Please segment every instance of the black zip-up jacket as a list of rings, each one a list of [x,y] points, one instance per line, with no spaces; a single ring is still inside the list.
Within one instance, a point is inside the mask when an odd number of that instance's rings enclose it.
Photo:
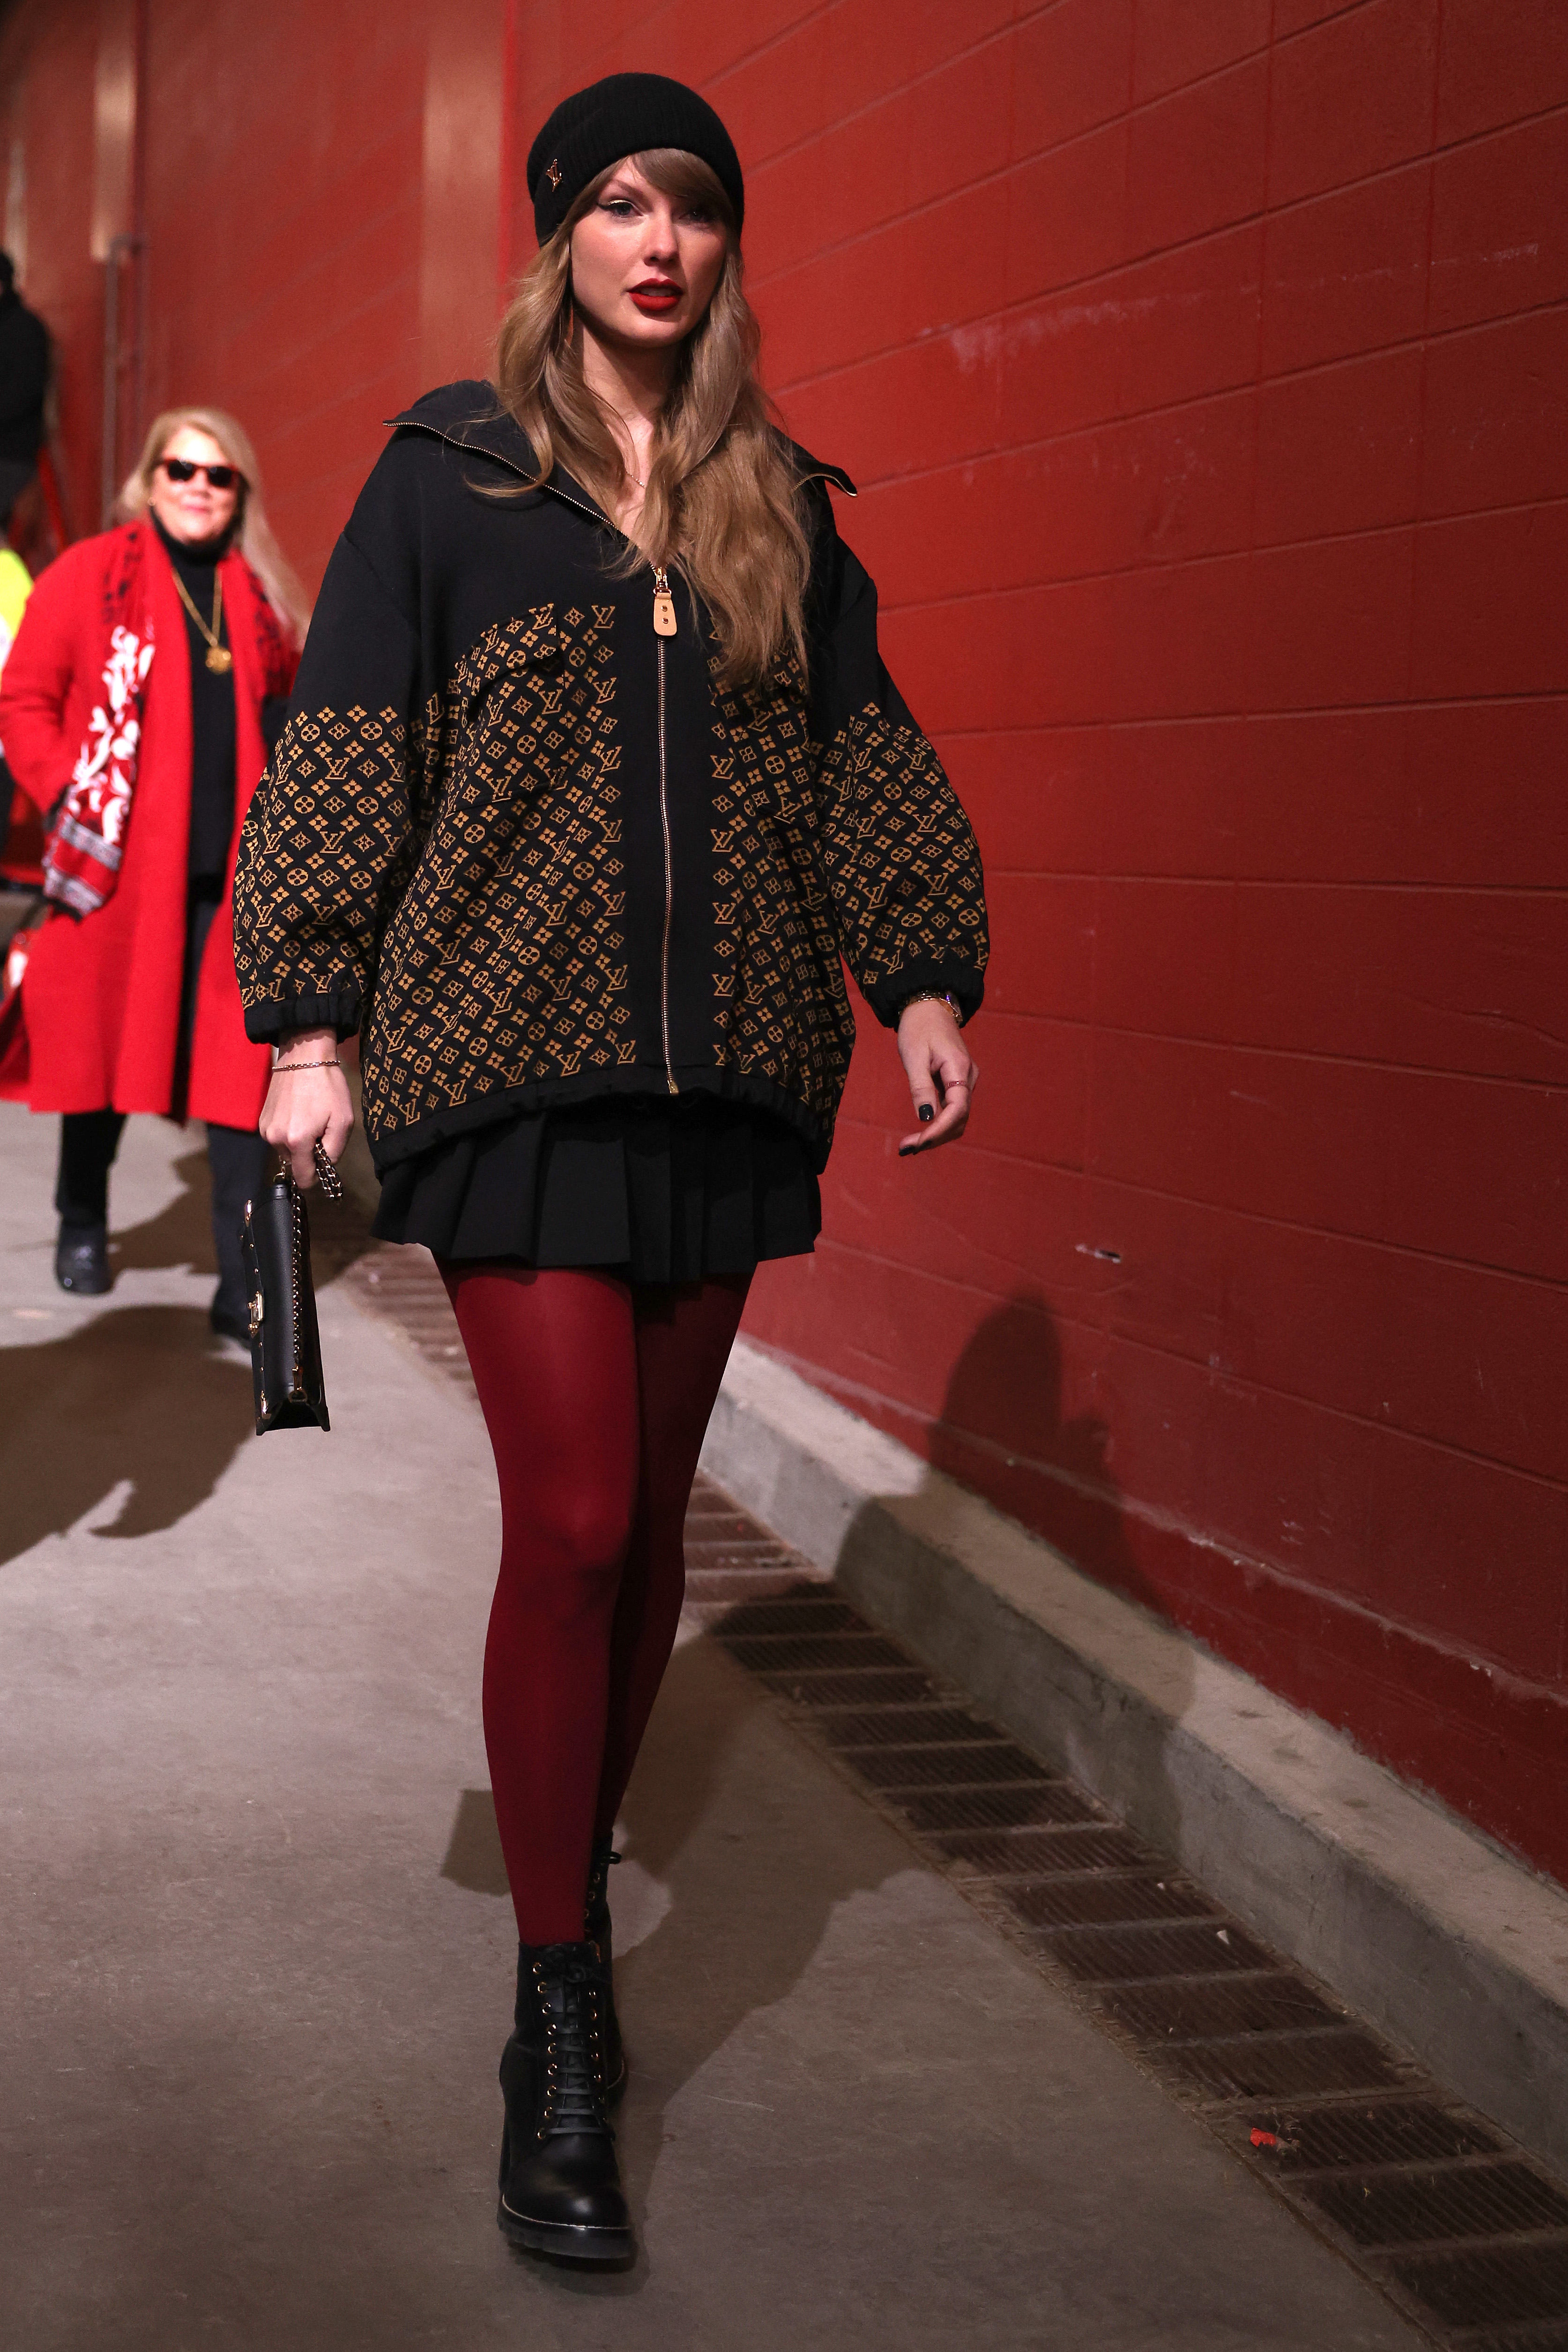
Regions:
[[[716,642],[700,601],[676,578],[674,635],[655,634],[653,574],[609,575],[622,539],[568,475],[518,494],[535,471],[528,444],[487,384],[464,382],[431,394],[401,416],[330,562],[283,733],[244,827],[234,899],[237,967],[252,1039],[317,1025],[361,1027],[366,1134],[382,1171],[441,1139],[524,1108],[615,1095],[708,1093],[761,1107],[794,1125],[825,1163],[854,1037],[839,951],[880,1021],[921,988],[950,990],[967,1016],[980,1005],[987,949],[981,862],[966,817],[879,657],[873,583],[837,534],[824,483],[848,478],[796,450],[814,533],[807,691],[790,664],[752,692],[718,687]]]

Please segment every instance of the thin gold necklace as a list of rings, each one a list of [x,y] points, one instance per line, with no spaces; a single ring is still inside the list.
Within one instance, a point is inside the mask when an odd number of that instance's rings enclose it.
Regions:
[[[206,641],[205,667],[216,673],[226,673],[232,667],[232,653],[220,643],[222,622],[222,586],[220,574],[215,570],[215,597],[211,626],[203,618],[187,591],[176,567],[172,565],[176,589],[186,610]]]

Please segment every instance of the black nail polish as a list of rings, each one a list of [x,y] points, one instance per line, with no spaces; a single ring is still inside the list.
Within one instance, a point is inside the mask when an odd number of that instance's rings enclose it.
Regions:
[[[919,1147],[915,1145],[900,1145],[899,1150],[899,1157],[914,1156],[918,1153]]]
[[[918,1118],[921,1123],[929,1123],[934,1118],[934,1107],[928,1104],[918,1107]]]

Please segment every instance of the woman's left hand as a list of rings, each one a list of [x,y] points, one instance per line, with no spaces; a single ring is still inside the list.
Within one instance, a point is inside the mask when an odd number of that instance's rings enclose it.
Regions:
[[[909,1004],[900,1019],[896,1039],[921,1128],[900,1140],[900,1156],[910,1156],[956,1139],[964,1132],[978,1070],[963,1042],[960,1027],[948,1003],[935,998]]]

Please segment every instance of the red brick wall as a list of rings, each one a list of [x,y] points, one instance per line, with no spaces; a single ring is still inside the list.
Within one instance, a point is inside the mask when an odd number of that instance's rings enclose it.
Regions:
[[[996,949],[972,1139],[926,1164],[894,1158],[902,1090],[887,1041],[865,1036],[829,1179],[820,1255],[759,1278],[748,1328],[824,1385],[1544,1864],[1568,1876],[1562,1774],[1568,1753],[1568,1293],[1563,607],[1568,375],[1568,15],[1552,0],[1056,0],[1050,5],[770,0],[756,8],[473,0],[458,28],[428,6],[145,0],[150,397],[224,400],[258,430],[285,543],[316,573],[394,405],[481,360],[500,272],[532,247],[519,160],[551,102],[600,71],[652,65],[698,82],[731,122],[749,173],[748,258],[772,381],[794,432],[862,483],[840,520],[881,583],[889,662],[974,814],[991,872]],[[43,53],[76,140],[95,10],[23,1],[0,29],[0,113],[40,123]],[[28,283],[71,320],[68,405],[95,481],[94,284],[65,184]]]
[[[51,329],[59,362],[59,421],[63,440],[62,489],[70,527],[79,531],[79,514],[95,521],[98,510],[100,386],[101,378],[101,275],[89,259],[94,189],[94,83],[98,42],[97,13],[86,7],[56,9],[34,3],[12,9],[0,21],[0,186],[5,197],[4,242],[17,261],[23,290]]]
[[[736,14],[679,4],[599,46],[584,12],[522,11],[525,115],[597,71],[658,58],[700,82],[733,126],[748,168],[750,283],[768,330],[768,373],[797,436],[860,480],[842,526],[880,582],[889,662],[974,814],[990,869],[996,947],[972,1139],[926,1165],[896,1160],[902,1083],[885,1040],[864,1039],[831,1170],[820,1255],[760,1278],[747,1328],[822,1384],[1543,1863],[1568,1873],[1565,1584],[1568,1580],[1568,1076],[1564,670],[1568,344],[1568,16],[1550,1],[1064,0],[1040,8],[841,4]]]
[[[144,129],[149,288],[148,410],[205,399],[234,410],[257,436],[274,526],[291,558],[315,582],[383,438],[378,421],[405,403],[418,360],[426,31],[419,12],[346,0],[323,8],[310,0],[152,0],[147,35]]]

